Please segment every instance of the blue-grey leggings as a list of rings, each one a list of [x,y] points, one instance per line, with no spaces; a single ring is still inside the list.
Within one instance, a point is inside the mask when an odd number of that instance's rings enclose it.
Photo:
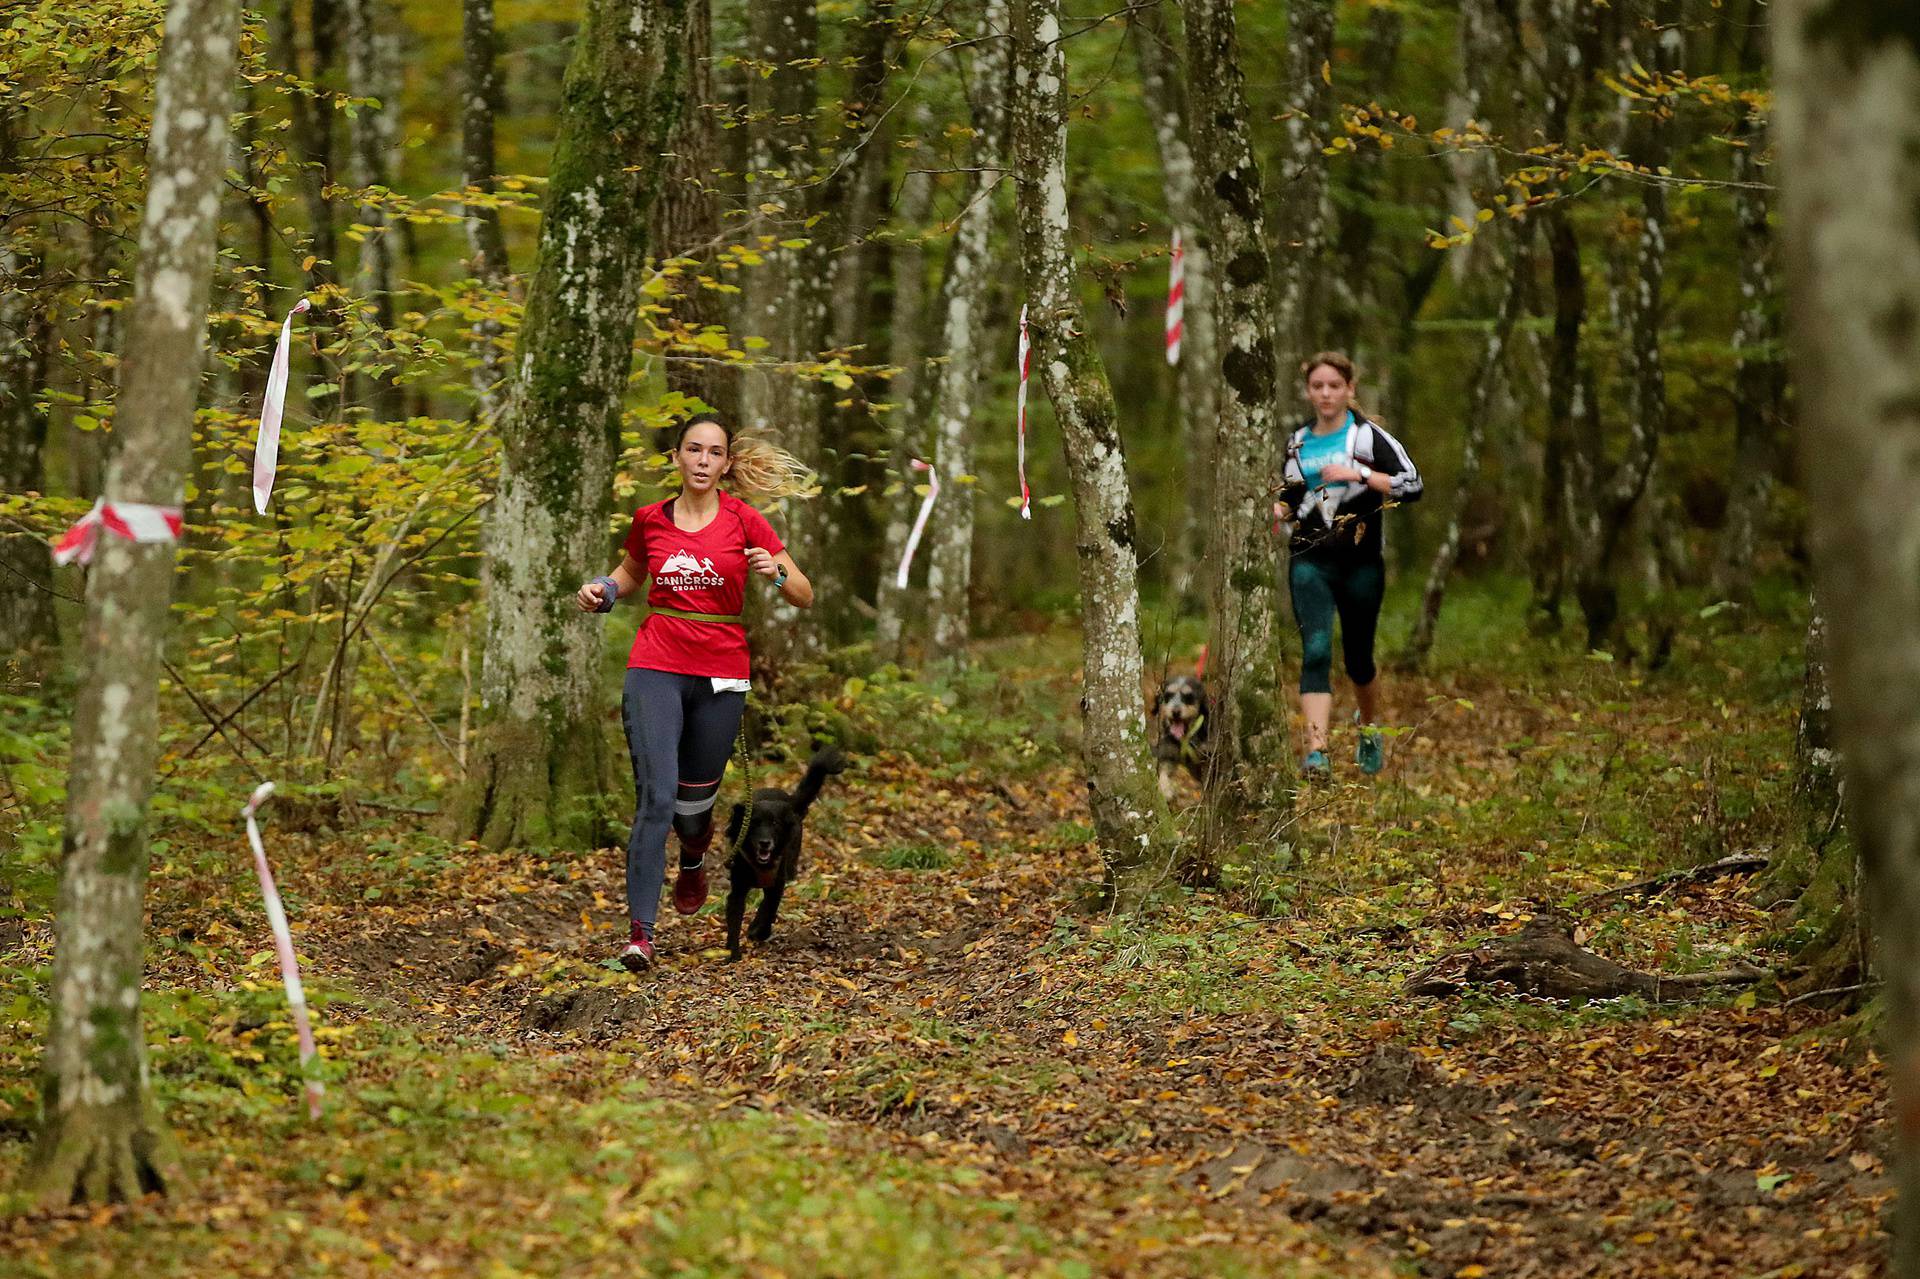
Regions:
[[[714,805],[743,715],[745,693],[713,691],[710,678],[630,667],[626,673],[623,691],[623,718],[638,800],[627,852],[626,886],[630,919],[653,929],[665,876],[667,833],[670,825],[680,837],[683,863],[698,863],[712,842]]]
[[[1338,613],[1345,670],[1356,685],[1366,685],[1375,679],[1374,638],[1384,593],[1385,561],[1375,558],[1343,560],[1296,554],[1290,559],[1289,578],[1291,599],[1302,642],[1301,693],[1331,693],[1334,617]]]

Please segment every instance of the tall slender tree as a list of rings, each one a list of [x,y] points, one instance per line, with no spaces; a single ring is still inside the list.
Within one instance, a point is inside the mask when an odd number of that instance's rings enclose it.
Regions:
[[[488,607],[481,689],[483,712],[452,824],[456,834],[495,846],[577,844],[594,840],[603,828],[596,811],[612,776],[604,716],[598,710],[600,620],[570,607],[577,583],[602,567],[607,554],[611,485],[647,250],[648,214],[663,181],[665,139],[683,105],[679,62],[685,0],[589,0],[569,65],[533,277],[516,353],[516,375],[498,427],[502,447],[500,477],[487,522],[482,583]]]
[[[1173,542],[1170,577],[1177,593],[1198,603],[1205,590],[1200,575],[1213,508],[1213,453],[1221,401],[1212,266],[1204,230],[1206,221],[1190,138],[1186,85],[1176,33],[1169,31],[1164,7],[1155,5],[1135,11],[1132,34],[1146,108],[1151,119],[1162,171],[1162,184],[1170,222],[1184,239],[1184,330],[1180,362],[1176,370],[1176,397],[1188,478],[1178,531]]]
[[[986,0],[969,90],[974,141],[966,202],[950,249],[940,295],[945,361],[932,381],[931,412],[935,434],[935,467],[945,500],[941,521],[932,527],[928,587],[930,656],[950,664],[964,658],[971,631],[969,609],[975,524],[974,457],[972,444],[973,418],[984,361],[984,321],[991,283],[990,242],[997,189],[1004,172],[1008,101],[1011,90],[1008,10],[1005,0]]]
[[[899,370],[889,385],[894,454],[876,595],[875,648],[880,660],[898,662],[904,657],[905,625],[910,589],[899,587],[894,569],[904,552],[918,501],[908,459],[925,453],[928,434],[919,412],[923,399],[921,387],[929,372],[925,368],[926,253],[922,239],[933,196],[933,175],[917,165],[903,177],[893,220],[896,237],[891,249],[892,299],[889,362]],[[916,113],[915,126],[926,126],[930,115],[923,109]]]
[[[1275,235],[1280,259],[1275,264],[1275,323],[1282,373],[1287,374],[1325,339],[1327,272],[1322,258],[1328,241],[1328,174],[1326,154],[1334,103],[1331,80],[1334,48],[1334,0],[1290,0],[1287,19],[1286,100],[1275,202]],[[1190,64],[1232,77],[1240,72],[1190,58]]]
[[[496,125],[502,97],[498,67],[494,0],[462,0],[462,55],[461,152],[464,187],[484,197],[495,193],[497,172]],[[470,272],[485,290],[500,291],[506,287],[510,266],[499,210],[487,202],[475,201],[464,208]],[[501,322],[487,317],[476,325],[473,342],[475,358],[472,381],[476,396],[476,412],[481,421],[495,420],[506,374]]]
[[[1215,314],[1220,339],[1214,375],[1223,386],[1216,430],[1214,492],[1207,557],[1211,611],[1208,676],[1214,687],[1214,760],[1208,783],[1210,810],[1228,817],[1263,804],[1273,779],[1289,774],[1287,722],[1281,683],[1282,656],[1277,557],[1269,511],[1281,472],[1279,397],[1283,389],[1276,365],[1276,299],[1264,215],[1261,172],[1252,149],[1233,0],[1189,0],[1185,12],[1188,66],[1209,68],[1190,83],[1204,250],[1214,266]]]
[[[1885,1056],[1893,1094],[1892,1173],[1897,1193],[1889,1273],[1897,1279],[1920,1277],[1920,898],[1920,645],[1920,574],[1915,574],[1911,548],[1920,543],[1920,508],[1912,500],[1913,459],[1920,449],[1920,224],[1914,217],[1920,182],[1912,157],[1920,146],[1920,32],[1909,9],[1866,0],[1783,0],[1773,13],[1777,128],[1792,369],[1799,392],[1801,460],[1808,487],[1816,579],[1828,630],[1835,735],[1841,752],[1849,824],[1862,857],[1885,985]]]
[[[1641,182],[1639,230],[1630,280],[1625,284],[1621,318],[1628,426],[1626,447],[1618,462],[1609,462],[1602,429],[1605,416],[1589,372],[1583,371],[1562,500],[1569,527],[1567,542],[1573,587],[1586,624],[1588,648],[1599,649],[1609,645],[1619,610],[1614,558],[1629,519],[1647,491],[1660,440],[1666,433],[1667,397],[1660,328],[1665,312],[1664,291],[1669,226],[1666,185],[1656,177]],[[1656,173],[1665,169],[1672,150],[1672,104],[1662,95],[1647,107],[1633,147],[1635,163]],[[1657,0],[1652,9],[1652,33],[1644,39],[1646,62],[1658,74],[1679,70],[1681,43],[1679,0]]]
[[[1775,263],[1770,194],[1764,152],[1770,141],[1764,119],[1743,104],[1732,130],[1731,176],[1736,185],[1730,197],[1739,243],[1740,306],[1733,339],[1735,366],[1733,379],[1735,432],[1727,511],[1714,572],[1714,590],[1722,597],[1744,602],[1751,598],[1755,552],[1782,450],[1781,411],[1785,388],[1785,366],[1781,355],[1779,306],[1774,287]],[[1755,3],[1749,12],[1740,64],[1749,72],[1760,69],[1770,6]]]
[[[43,400],[53,333],[46,306],[32,286],[40,272],[36,253],[0,244],[0,491],[18,493],[44,490],[43,452],[49,420]],[[0,653],[15,654],[27,649],[52,647],[57,641],[50,568],[45,545],[39,538],[25,533],[0,533]],[[0,114],[0,148],[10,149],[9,119]],[[0,149],[0,165],[4,165],[5,151]]]
[[[816,0],[756,0],[747,6],[747,56],[755,64],[748,78],[748,199],[761,215],[760,232],[776,239],[744,283],[744,329],[765,340],[769,369],[742,380],[741,425],[776,437],[797,459],[817,470],[821,467],[821,421],[825,402],[816,384],[795,375],[795,366],[816,359],[831,295],[826,244],[813,220],[819,179],[815,133],[818,106],[819,15]],[[807,656],[816,645],[820,622],[798,625],[798,610],[779,601],[748,616],[755,654],[762,669],[777,671],[789,658]],[[792,502],[786,509],[783,533],[797,564],[816,566],[824,538],[818,502]]]
[[[28,1175],[30,1192],[44,1205],[129,1200],[165,1186],[177,1166],[149,1093],[140,1001],[143,965],[143,899],[148,860],[147,817],[157,750],[157,692],[176,558],[171,542],[135,543],[103,532],[87,581],[83,681],[76,707],[58,902],[51,1021],[41,1080],[41,1125]],[[179,507],[188,475],[228,137],[240,16],[240,0],[171,0],[160,50],[136,282],[121,356],[114,450],[105,483],[106,501]]]
[[[1014,0],[1014,150],[1022,258],[1032,317],[1033,367],[1039,372],[1063,439],[1074,496],[1084,654],[1083,745],[1095,830],[1114,893],[1123,906],[1137,901],[1170,871],[1174,850],[1171,821],[1150,773],[1141,696],[1141,656],[1135,525],[1116,404],[1082,301],[1069,242],[1069,199],[1066,175],[1068,92],[1058,0]]]

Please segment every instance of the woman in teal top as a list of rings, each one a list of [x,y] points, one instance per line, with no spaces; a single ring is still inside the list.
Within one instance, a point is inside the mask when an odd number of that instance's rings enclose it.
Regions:
[[[1381,513],[1387,504],[1418,500],[1424,488],[1418,473],[1401,443],[1354,406],[1355,369],[1346,355],[1322,351],[1303,365],[1306,397],[1316,414],[1290,437],[1276,515],[1291,525],[1289,577],[1290,593],[1303,648],[1300,699],[1309,742],[1302,770],[1312,777],[1329,773],[1327,748],[1332,709],[1331,673],[1334,618],[1339,617],[1345,670],[1355,686],[1360,733],[1355,756],[1364,773],[1377,773],[1385,760],[1377,726],[1380,693],[1373,649],[1385,578]]]

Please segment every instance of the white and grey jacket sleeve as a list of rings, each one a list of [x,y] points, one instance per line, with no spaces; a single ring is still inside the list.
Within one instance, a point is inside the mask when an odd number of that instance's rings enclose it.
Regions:
[[[1424,492],[1423,482],[1410,456],[1398,440],[1376,423],[1370,423],[1368,430],[1362,433],[1362,445],[1370,455],[1357,458],[1371,469],[1387,476],[1391,485],[1386,499],[1401,504],[1417,501]]]

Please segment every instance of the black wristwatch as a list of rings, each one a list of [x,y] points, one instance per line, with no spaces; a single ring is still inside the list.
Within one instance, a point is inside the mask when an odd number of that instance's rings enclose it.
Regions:
[[[780,565],[778,574],[773,580],[773,586],[777,589],[781,588],[788,579],[789,575],[785,565]]]

